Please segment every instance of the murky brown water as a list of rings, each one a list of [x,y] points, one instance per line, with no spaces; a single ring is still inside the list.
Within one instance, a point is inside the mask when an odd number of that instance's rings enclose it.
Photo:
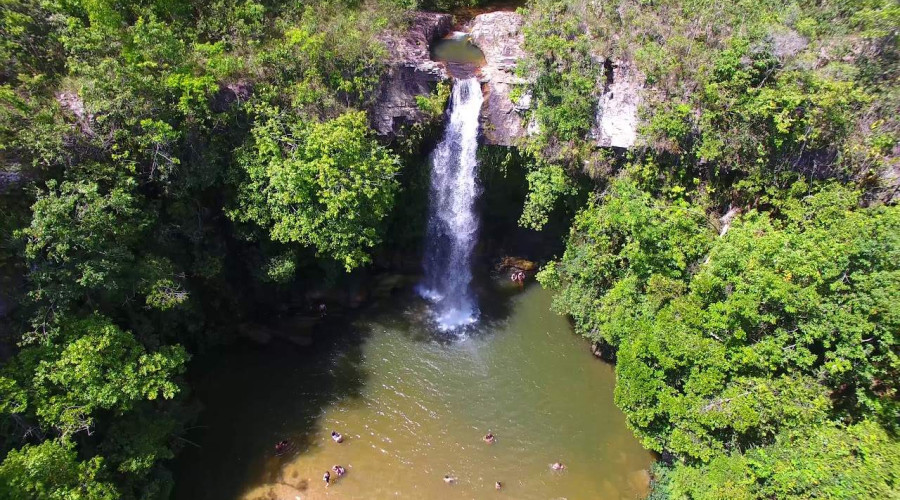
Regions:
[[[450,75],[458,79],[464,79],[476,75],[480,67],[485,64],[485,58],[483,52],[471,42],[468,34],[460,32],[454,32],[447,37],[434,43],[431,48],[431,58],[436,61],[444,62]]]
[[[613,404],[614,369],[591,356],[583,340],[573,335],[567,320],[549,311],[550,293],[534,286],[505,302],[498,319],[485,318],[481,330],[459,339],[437,337],[421,325],[422,304],[410,296],[343,327],[324,343],[304,352],[277,346],[239,349],[198,362],[197,396],[207,406],[199,429],[191,437],[201,448],[188,448],[178,464],[176,497],[187,499],[267,498],[302,499],[452,498],[579,499],[639,498],[647,492],[647,472],[652,459],[626,428],[623,415]],[[342,464],[349,472],[326,490],[321,475],[334,464]],[[292,439],[292,450],[279,458],[273,455],[273,445],[282,438]],[[346,441],[338,445],[329,438],[332,428],[344,434]],[[490,430],[497,436],[497,443],[487,446],[481,437]],[[552,472],[548,466],[559,459],[567,465],[566,471]],[[444,484],[443,475],[458,477],[456,484]],[[505,485],[499,493],[494,489],[495,480]]]

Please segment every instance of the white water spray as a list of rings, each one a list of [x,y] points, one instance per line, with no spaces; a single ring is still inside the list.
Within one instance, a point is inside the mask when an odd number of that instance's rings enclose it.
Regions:
[[[478,220],[474,211],[474,203],[479,190],[476,181],[478,126],[483,97],[480,85],[475,77],[454,82],[450,104],[450,117],[443,137],[432,154],[431,161],[432,165],[429,216],[424,264],[425,280],[420,289],[421,294],[434,303],[433,310],[438,326],[443,330],[450,330],[475,322],[478,315],[478,309],[471,290],[471,257],[477,235]]]

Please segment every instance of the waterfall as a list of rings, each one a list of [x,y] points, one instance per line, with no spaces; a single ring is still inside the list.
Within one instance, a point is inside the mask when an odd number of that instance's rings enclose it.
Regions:
[[[478,231],[478,220],[474,210],[474,203],[479,190],[476,181],[476,158],[479,118],[483,98],[480,85],[476,78],[454,81],[450,103],[450,116],[442,139],[433,152],[431,158],[431,181],[429,215],[424,263],[425,279],[419,292],[433,303],[433,313],[441,330],[451,330],[474,322],[478,315],[478,308],[470,286],[472,278],[471,257]]]

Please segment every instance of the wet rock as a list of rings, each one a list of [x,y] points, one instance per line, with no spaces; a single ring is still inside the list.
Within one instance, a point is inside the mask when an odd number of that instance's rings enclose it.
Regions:
[[[428,116],[417,105],[416,96],[431,94],[437,83],[449,78],[443,65],[430,59],[429,47],[432,42],[450,32],[452,25],[452,17],[446,14],[415,12],[409,20],[409,26],[405,33],[386,33],[380,37],[388,51],[388,68],[379,86],[372,112],[373,127],[379,135],[393,137],[401,134],[403,126],[427,120]]]
[[[508,270],[513,269],[531,272],[537,270],[537,265],[535,262],[522,258],[509,256],[505,256],[500,261],[498,268],[500,270]]]
[[[599,97],[596,115],[596,121],[591,133],[596,145],[602,147],[631,148],[635,143],[637,138],[638,118],[638,109],[644,84],[644,77],[629,61],[613,61],[607,59],[604,63],[606,77],[603,92]]]
[[[481,49],[485,56],[485,64],[481,69],[481,79],[485,94],[481,117],[483,137],[486,144],[508,146],[515,146],[527,134],[522,114],[528,107],[530,99],[526,96],[514,103],[509,96],[515,85],[525,84],[525,80],[515,75],[515,70],[518,60],[525,56],[522,30],[523,18],[515,12],[493,12],[476,16],[469,25],[472,41]]]

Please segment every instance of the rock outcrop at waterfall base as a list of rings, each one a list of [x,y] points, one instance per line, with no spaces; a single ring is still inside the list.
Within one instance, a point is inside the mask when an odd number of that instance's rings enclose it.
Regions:
[[[417,12],[411,15],[408,29],[403,33],[386,33],[380,38],[388,50],[388,71],[382,79],[372,111],[373,127],[379,135],[392,137],[401,133],[404,126],[426,120],[427,116],[417,105],[416,96],[430,95],[437,83],[449,78],[443,65],[430,59],[430,46],[433,41],[448,34],[452,27],[452,16],[446,14]]]

